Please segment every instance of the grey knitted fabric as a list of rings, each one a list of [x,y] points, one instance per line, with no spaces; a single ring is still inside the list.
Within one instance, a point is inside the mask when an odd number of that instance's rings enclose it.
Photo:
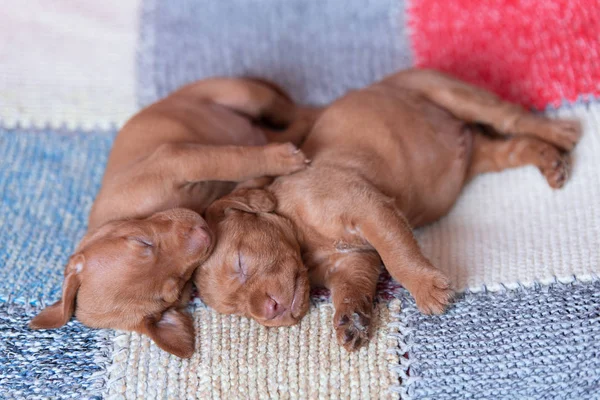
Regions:
[[[565,285],[538,286],[533,289],[508,291],[500,294],[481,293],[462,295],[446,315],[430,317],[418,313],[411,298],[405,294],[401,328],[408,351],[409,374],[400,390],[412,399],[600,399],[600,285],[600,281],[587,284],[577,283]]]
[[[113,331],[97,330],[84,327],[80,323],[72,321],[62,328],[57,330],[32,331],[27,326],[28,322],[39,310],[17,305],[0,304],[0,398],[15,399],[24,399],[71,398],[75,399],[100,398],[107,375],[106,369],[111,360],[112,341]]]
[[[192,0],[146,0],[143,4],[138,62],[138,100],[145,105],[163,96],[184,83],[214,75],[238,76],[242,75],[268,78],[283,86],[297,101],[319,104],[328,102],[352,88],[362,87],[398,69],[413,65],[408,39],[404,31],[404,0],[243,0],[196,1]]]

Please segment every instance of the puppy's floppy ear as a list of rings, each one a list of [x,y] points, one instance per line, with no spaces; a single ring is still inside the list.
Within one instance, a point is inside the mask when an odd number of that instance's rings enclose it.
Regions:
[[[33,329],[49,329],[61,327],[67,323],[74,313],[76,296],[81,282],[79,274],[84,267],[85,257],[80,252],[71,257],[64,271],[64,279],[62,291],[62,298],[52,305],[45,308],[35,317],[30,322],[29,327]]]
[[[195,346],[195,335],[193,321],[191,315],[183,309],[172,307],[163,312],[161,316],[147,316],[137,330],[141,333],[148,335],[161,349],[182,358],[188,358],[192,356]]]
[[[266,213],[273,212],[276,208],[277,204],[275,196],[270,192],[264,189],[240,189],[214,202],[207,210],[206,214],[209,219],[214,221],[220,219],[230,211],[235,210],[242,211],[248,213]]]

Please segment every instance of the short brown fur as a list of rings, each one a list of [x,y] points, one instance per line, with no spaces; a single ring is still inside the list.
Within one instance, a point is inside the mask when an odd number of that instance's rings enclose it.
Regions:
[[[569,174],[569,153],[581,135],[578,122],[554,120],[527,112],[519,106],[502,101],[493,94],[434,71],[424,70],[406,70],[395,74],[367,88],[349,93],[332,104],[322,113],[301,149],[313,160],[310,167],[296,174],[278,178],[265,189],[239,189],[212,204],[207,211],[208,221],[219,239],[213,254],[195,273],[195,282],[205,302],[219,311],[249,316],[266,325],[289,325],[297,322],[308,310],[309,285],[329,287],[336,311],[333,322],[339,342],[349,350],[357,349],[369,339],[375,291],[382,261],[390,274],[412,294],[423,313],[442,313],[452,297],[451,281],[422,254],[411,229],[436,221],[451,209],[465,184],[477,174],[526,165],[537,165],[552,188],[562,188]]]
[[[208,257],[214,245],[213,236],[201,215],[211,202],[232,190],[235,182],[260,177],[293,173],[306,167],[307,159],[292,143],[267,144],[268,140],[300,142],[315,118],[314,110],[298,108],[274,85],[258,80],[214,78],[187,85],[164,99],[142,110],[123,127],[116,138],[109,158],[101,188],[90,213],[88,230],[66,267],[62,298],[33,319],[29,325],[35,329],[61,327],[74,313],[81,322],[92,327],[131,330],[148,335],[162,348],[180,357],[190,357],[194,349],[194,329],[191,317],[185,310],[191,291],[191,279],[194,269]],[[288,127],[283,133],[267,126]]]

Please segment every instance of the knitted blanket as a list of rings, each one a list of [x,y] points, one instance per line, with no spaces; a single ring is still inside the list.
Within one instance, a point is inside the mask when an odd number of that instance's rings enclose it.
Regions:
[[[474,1],[394,0],[228,0],[205,2],[186,0],[110,0],[99,5],[33,0],[4,5],[0,18],[2,38],[0,72],[0,310],[0,398],[363,398],[462,399],[467,398],[600,399],[600,168],[597,158],[600,153],[600,0],[525,2],[513,0]],[[326,292],[314,292],[310,313],[296,327],[267,329],[245,318],[219,315],[197,301],[192,305],[197,331],[197,351],[191,360],[181,360],[160,350],[146,337],[130,333],[88,329],[74,320],[59,330],[30,331],[26,323],[38,310],[59,298],[63,266],[85,229],[86,217],[99,185],[115,132],[134,111],[189,81],[215,75],[253,75],[275,80],[301,102],[325,104],[350,89],[364,86],[398,69],[413,66],[434,67],[494,91],[501,96],[550,115],[582,120],[585,134],[574,153],[575,166],[570,182],[560,191],[551,191],[534,167],[481,176],[469,184],[448,217],[416,233],[424,252],[436,265],[447,272],[461,293],[445,315],[432,317],[419,315],[410,296],[385,274],[381,276],[377,306],[377,333],[368,346],[351,355],[338,347],[331,324],[333,310]]]

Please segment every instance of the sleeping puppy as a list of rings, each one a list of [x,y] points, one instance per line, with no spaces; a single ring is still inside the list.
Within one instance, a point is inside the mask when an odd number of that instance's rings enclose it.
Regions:
[[[328,287],[331,291],[335,312],[333,322],[339,343],[349,350],[356,350],[369,339],[374,298],[381,262],[393,277],[411,293],[422,313],[442,313],[452,297],[451,281],[422,254],[411,229],[436,221],[451,209],[465,184],[477,174],[527,165],[537,166],[553,189],[563,187],[569,172],[569,158],[567,154],[579,139],[581,130],[576,122],[553,120],[527,112],[519,106],[502,101],[492,94],[437,72],[425,70],[409,70],[397,73],[365,89],[351,92],[329,106],[317,120],[301,149],[312,160],[311,167],[296,174],[277,178],[267,189],[240,189],[212,204],[207,211],[207,220],[217,234],[218,242],[212,255],[195,273],[195,282],[204,301],[218,311],[248,316],[267,326],[293,325],[308,311],[309,285]]]
[[[191,317],[185,310],[191,287],[191,279],[194,269],[207,258],[213,248],[214,238],[201,215],[210,203],[233,189],[234,182],[265,176],[288,174],[304,169],[308,160],[292,143],[267,144],[267,139],[300,141],[313,119],[310,109],[299,109],[278,89],[267,83],[254,80],[216,78],[197,82],[184,87],[162,100],[142,110],[123,127],[116,138],[108,162],[100,191],[91,209],[87,233],[77,247],[65,268],[62,298],[56,303],[46,308],[30,322],[30,327],[36,329],[56,328],[65,324],[74,313],[81,322],[91,327],[131,330],[148,335],[163,349],[181,357],[190,357],[194,348],[194,329]],[[260,120],[278,127],[290,127],[281,133],[259,124]]]

